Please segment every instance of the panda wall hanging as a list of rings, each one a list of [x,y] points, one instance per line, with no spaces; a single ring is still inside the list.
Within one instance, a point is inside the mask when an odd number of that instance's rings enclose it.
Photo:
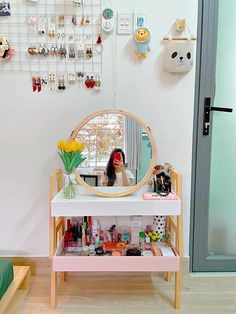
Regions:
[[[164,45],[166,45],[165,49],[165,53],[163,67],[164,70],[170,73],[178,73],[180,74],[189,72],[192,69],[194,61],[194,43],[190,40],[185,41],[183,42],[175,41],[171,39]]]
[[[196,38],[191,35],[190,37],[169,37],[167,36],[163,38],[165,46],[164,58],[163,63],[163,70],[164,70],[170,73],[183,74],[189,72],[193,67],[195,55],[195,44]]]
[[[136,49],[135,52],[137,56],[141,59],[145,59],[146,58],[148,53],[150,50],[150,45],[149,47],[151,37],[150,32],[147,28],[139,28],[135,30],[134,36],[134,40],[136,45]]]

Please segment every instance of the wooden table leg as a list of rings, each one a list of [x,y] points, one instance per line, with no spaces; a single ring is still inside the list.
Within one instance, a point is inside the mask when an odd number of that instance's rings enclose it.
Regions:
[[[181,290],[181,286],[180,281],[181,273],[180,271],[175,273],[175,307],[176,309],[180,309],[180,300]]]
[[[66,272],[62,272],[60,273],[61,281],[61,282],[65,282],[66,280]]]
[[[171,282],[171,272],[167,272],[166,274],[166,278],[164,279],[168,282]]]
[[[55,272],[51,269],[51,308],[53,311],[56,307],[57,303],[57,273]]]

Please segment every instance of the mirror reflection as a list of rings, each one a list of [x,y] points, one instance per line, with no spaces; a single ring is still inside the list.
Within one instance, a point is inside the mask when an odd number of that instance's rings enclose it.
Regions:
[[[126,189],[130,186],[134,186],[140,182],[146,174],[149,168],[152,157],[152,148],[150,140],[142,126],[130,117],[120,113],[107,113],[95,117],[88,121],[78,132],[75,139],[84,143],[85,147],[83,153],[86,157],[85,161],[78,169],[80,175],[90,186],[98,186],[106,188],[122,186]]]

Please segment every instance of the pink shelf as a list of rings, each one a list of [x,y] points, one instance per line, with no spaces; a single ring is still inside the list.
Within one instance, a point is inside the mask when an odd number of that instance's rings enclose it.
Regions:
[[[107,271],[122,272],[126,271],[133,272],[145,272],[143,271],[152,272],[159,272],[170,271],[175,272],[179,271],[179,266],[180,264],[179,257],[169,257],[157,256],[149,257],[141,256],[137,257],[133,256],[123,256],[117,257],[107,256],[109,257],[103,256],[94,257],[86,256],[55,256],[53,259],[53,271],[59,272],[68,271],[100,271],[102,272]]]
[[[180,267],[180,256],[165,256],[155,256],[151,257],[141,256],[79,256],[60,256],[62,249],[62,242],[53,258],[53,271],[59,272],[68,271],[96,271],[94,272],[100,271],[105,272],[103,271],[125,272],[123,271],[136,272],[155,272],[170,271],[175,272],[179,271]]]

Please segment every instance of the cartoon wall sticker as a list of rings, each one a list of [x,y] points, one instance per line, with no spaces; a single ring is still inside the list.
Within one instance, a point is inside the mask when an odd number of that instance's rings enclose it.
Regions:
[[[145,59],[146,58],[148,53],[150,50],[150,45],[149,47],[151,37],[150,32],[147,28],[138,28],[137,30],[136,28],[134,35],[134,39],[136,46],[136,50],[135,52],[137,56],[141,59]]]

